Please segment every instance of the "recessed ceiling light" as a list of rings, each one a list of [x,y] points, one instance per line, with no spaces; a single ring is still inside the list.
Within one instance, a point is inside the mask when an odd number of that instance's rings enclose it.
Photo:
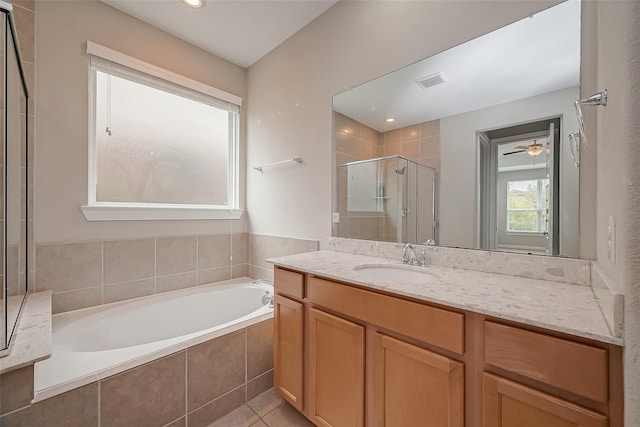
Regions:
[[[390,117],[384,120],[388,123],[391,123],[395,121],[395,119]]]
[[[183,3],[190,7],[195,8],[200,8],[204,6],[204,0],[182,0]]]

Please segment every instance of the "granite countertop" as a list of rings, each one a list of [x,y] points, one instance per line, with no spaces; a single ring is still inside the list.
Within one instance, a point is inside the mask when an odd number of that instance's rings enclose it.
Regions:
[[[28,295],[11,342],[9,354],[4,357],[0,358],[0,374],[24,367],[50,357],[52,350],[51,291],[45,291]]]
[[[622,345],[622,339],[613,335],[598,304],[592,286],[571,284],[432,265],[427,267],[412,267],[419,269],[423,268],[438,278],[427,283],[395,283],[372,278],[356,271],[354,267],[360,265],[403,265],[400,261],[376,257],[325,250],[268,259],[267,261],[279,266],[332,279],[349,282],[363,286],[491,316],[616,345]]]

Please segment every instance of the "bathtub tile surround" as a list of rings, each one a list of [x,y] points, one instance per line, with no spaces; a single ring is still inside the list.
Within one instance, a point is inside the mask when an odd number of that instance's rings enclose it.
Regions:
[[[35,291],[48,290],[53,291],[53,313],[58,313],[221,281],[246,276],[258,279],[273,279],[273,269],[265,260],[266,258],[318,250],[318,241],[275,236],[240,233],[212,235],[184,236],[121,240],[39,244],[36,248],[37,274],[35,284]]]
[[[122,283],[146,278],[154,276],[155,262],[155,243],[154,239],[139,239],[141,240],[111,241],[104,242],[103,248],[104,270],[104,284]]]
[[[99,391],[96,382],[32,405],[0,418],[0,424],[4,427],[59,426],[70,427],[83,427],[98,426]]]
[[[198,250],[199,248],[197,236],[186,236],[184,237],[176,237],[156,238],[156,276],[163,276],[197,270]],[[224,246],[230,245],[230,235],[223,235],[221,241],[226,238],[227,242]],[[205,240],[211,236],[200,236]],[[229,263],[228,257],[226,262]]]
[[[51,290],[53,294],[53,312],[57,313],[194,286],[244,276],[246,271],[246,238],[229,233],[215,236],[185,236],[108,241],[41,244],[36,247],[36,258],[37,272],[35,290]],[[219,242],[221,253],[228,255],[234,241],[242,246],[234,248],[239,260],[232,259],[227,255],[224,263],[219,259],[214,263],[205,257],[203,267],[198,265],[198,252],[201,247],[206,254],[215,252],[216,246],[210,242]],[[201,239],[204,243],[199,245]]]
[[[273,266],[265,261],[268,258],[317,251],[320,243],[316,240],[297,239],[277,236],[254,234],[249,234],[249,267],[248,276],[257,279],[267,279],[273,281]]]
[[[12,404],[12,412],[6,414],[0,418],[0,425],[8,427],[19,426],[82,427],[133,426],[183,426],[188,422],[189,427],[205,427],[254,398],[254,394],[248,395],[249,384],[257,381],[260,385],[258,394],[272,387],[272,367],[264,364],[260,357],[248,356],[272,353],[272,341],[261,336],[267,331],[270,339],[274,320],[269,319],[236,332],[219,337],[123,372],[30,405],[28,400]],[[28,376],[29,372],[15,372],[19,377]],[[253,394],[259,389],[254,386]]]
[[[245,398],[244,387],[240,387],[227,393],[214,401],[204,405],[188,415],[188,422],[190,426],[207,426],[213,420],[217,420],[241,406],[246,402]]]
[[[245,331],[238,331],[196,346],[190,349],[187,360],[188,393],[187,402],[187,410],[192,411],[205,404],[214,400],[228,392],[237,388],[246,382],[245,373],[246,364],[244,357],[246,349],[245,344]]]
[[[183,416],[185,412],[185,352],[180,352],[106,379],[100,383],[100,427],[119,426],[140,426],[145,425],[163,426]]]
[[[0,416],[7,413],[14,411],[25,406],[28,406],[33,398],[34,392],[33,388],[34,370],[33,364],[0,375]]]
[[[273,333],[273,327],[272,322],[263,322],[252,327],[247,330],[247,374],[248,378],[254,378],[263,373],[273,368],[273,353],[272,349]]]
[[[67,243],[55,245],[36,245],[36,263],[37,267],[36,286],[36,291],[51,290],[55,293],[65,291],[83,289],[99,286],[103,284],[102,249],[102,242],[83,242],[79,243]]]

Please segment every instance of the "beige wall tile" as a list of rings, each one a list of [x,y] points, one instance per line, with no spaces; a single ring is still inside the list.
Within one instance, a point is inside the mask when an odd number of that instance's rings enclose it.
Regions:
[[[418,161],[419,157],[419,140],[413,140],[415,141],[403,142],[401,148],[403,156],[411,160]]]
[[[272,369],[273,369],[273,320],[270,319],[251,326],[247,328],[247,379],[250,380]]]
[[[403,142],[418,140],[420,137],[420,129],[419,125],[410,125],[412,126],[407,126],[403,128],[401,128],[401,137]]]
[[[419,153],[421,158],[428,157],[440,157],[439,136],[433,136],[429,137],[425,137],[420,139]]]
[[[400,155],[402,152],[402,144],[398,143],[397,144],[393,144],[387,145],[386,143],[383,147],[383,155],[385,156],[389,156]]]
[[[245,402],[245,386],[242,386],[222,396],[217,399],[202,406],[188,414],[188,423],[189,427],[203,427],[208,426],[212,423],[217,420],[224,423],[218,425],[229,427],[239,425],[249,425],[248,423],[242,424],[238,424],[238,419],[231,420],[224,417],[229,414],[242,407]],[[256,419],[259,417],[253,415]]]
[[[295,239],[290,239],[290,254],[296,254],[317,251],[319,247],[319,243],[317,240]]]
[[[381,137],[382,141],[385,146],[390,145],[397,144],[401,143],[402,139],[402,131],[401,129],[398,129],[394,130],[381,133]]]
[[[273,276],[273,270],[266,269],[258,267],[251,265],[249,265],[248,276],[249,277],[257,280],[260,279],[272,280]]]
[[[268,256],[268,235],[251,234],[249,238],[249,263],[252,265],[267,269],[267,264],[265,260]]]
[[[155,277],[155,239],[140,239],[138,240],[104,241],[104,283],[107,284],[119,283]]]
[[[232,266],[232,272],[231,270],[232,278],[237,278],[246,277],[248,274],[248,266],[247,264],[244,264],[240,265],[236,265]]]
[[[102,242],[89,242],[87,243],[75,243],[59,244],[37,245],[36,250],[36,267],[37,271],[36,286],[36,291],[51,290],[55,291],[74,290],[102,285]]]
[[[196,271],[196,264],[197,240],[196,236],[190,236],[186,237],[178,237],[156,238],[156,275],[161,276],[192,271]]]
[[[232,267],[223,267],[215,269],[207,270],[203,270],[198,272],[198,285],[205,285],[210,283],[214,283],[222,281],[232,279]]]
[[[140,280],[112,285],[105,285],[103,291],[103,303],[105,304],[151,295],[155,294],[155,279],[144,279]]]
[[[58,427],[98,427],[98,386],[96,382],[86,386],[64,393],[34,404],[27,408],[5,416],[0,420],[0,424],[4,427],[33,427],[37,426]]]
[[[13,8],[13,15],[15,19],[15,24],[18,35],[18,40],[23,61],[34,62],[34,53],[35,15],[35,11],[19,7]],[[34,87],[30,86],[29,91]]]
[[[0,415],[4,414],[29,405],[33,398],[34,390],[34,364],[8,372],[0,375]]]
[[[35,10],[35,0],[11,0],[10,3],[30,10],[33,11]]]
[[[354,135],[346,134],[342,132],[338,132],[336,135],[336,151],[347,155],[358,159],[359,153],[359,137]]]
[[[290,255],[290,239],[286,237],[274,236],[268,236],[268,246],[267,257],[270,258]]]
[[[247,401],[249,402],[253,399],[265,392],[273,388],[273,369],[263,374],[247,382]],[[255,410],[254,406],[251,407]]]
[[[248,233],[234,233],[232,236],[232,265],[246,264],[248,260]]]
[[[141,366],[101,381],[100,404],[100,411],[101,427],[118,426],[163,426],[177,419],[185,414],[185,350],[178,353]]]
[[[228,266],[231,265],[231,234],[226,234],[224,235],[202,236],[198,236],[198,270],[203,270]]]
[[[53,314],[75,310],[89,307],[99,305],[102,303],[102,287],[95,287],[74,291],[70,291],[52,294],[52,312]]]
[[[188,399],[187,407],[190,412],[203,405],[244,384],[245,380],[245,331],[241,330],[212,340],[187,349],[187,395]]]
[[[159,293],[183,289],[191,287],[196,286],[196,280],[197,272],[189,272],[175,275],[156,277],[156,293]]]

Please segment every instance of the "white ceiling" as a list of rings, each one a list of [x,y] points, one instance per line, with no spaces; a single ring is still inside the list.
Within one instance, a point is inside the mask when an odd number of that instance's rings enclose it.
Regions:
[[[431,120],[450,116],[570,87],[579,85],[580,51],[580,1],[571,0],[527,18],[350,90],[334,97],[334,110],[339,112],[381,132]],[[446,79],[445,83],[425,89],[420,88],[415,80],[431,75],[441,71]],[[397,120],[391,124],[385,122],[386,117],[393,117]]]
[[[337,0],[206,0],[204,8],[196,9],[188,7],[179,0],[100,0],[109,5],[178,37],[215,55],[246,68],[252,65],[261,58],[337,2]]]

